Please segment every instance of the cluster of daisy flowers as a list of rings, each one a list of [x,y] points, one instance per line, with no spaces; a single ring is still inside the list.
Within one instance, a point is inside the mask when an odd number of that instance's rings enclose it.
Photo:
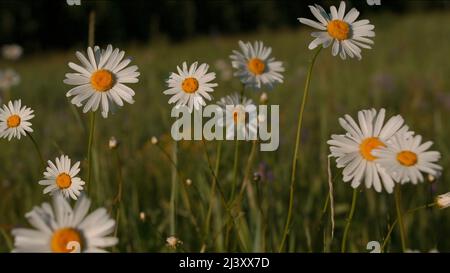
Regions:
[[[400,114],[385,120],[385,109],[358,111],[357,120],[348,115],[338,120],[346,133],[332,135],[329,141],[331,156],[336,158],[337,167],[343,169],[343,180],[350,183],[353,188],[358,188],[362,184],[377,191],[392,192],[396,184],[412,183],[416,184],[424,180],[424,175],[439,176],[443,168],[437,164],[441,156],[439,152],[429,150],[432,145],[431,141],[422,142],[422,137],[409,130]],[[13,252],[104,252],[106,248],[118,244],[118,238],[111,236],[117,223],[109,215],[105,208],[99,208],[89,214],[90,200],[83,192],[85,183],[79,176],[80,162],[73,163],[68,156],[62,155],[53,161],[49,161],[42,178],[38,183],[43,186],[43,193],[52,195],[53,205],[46,203],[35,207],[25,215],[32,228],[15,228],[12,232],[15,238]],[[130,65],[131,59],[125,57],[125,52],[109,44],[104,50],[98,46],[88,47],[86,53],[75,52],[80,64],[71,62],[67,65],[74,71],[65,75],[64,83],[74,86],[66,94],[72,104],[82,109],[83,113],[100,111],[104,118],[126,103],[133,104],[135,92],[127,84],[137,83],[140,74],[136,65]],[[227,128],[227,132],[256,133],[255,122],[248,121],[244,110],[255,103],[243,95],[246,88],[257,90],[270,89],[283,82],[284,64],[271,56],[272,48],[264,45],[262,41],[248,42],[239,41],[240,50],[234,50],[230,56],[232,66],[235,70],[234,75],[243,85],[243,91],[223,97],[217,103],[220,111],[227,112],[226,119],[219,121],[219,125]],[[300,22],[319,30],[310,34],[315,39],[309,44],[308,49],[331,47],[331,53],[344,59],[348,57],[362,59],[361,48],[370,49],[375,35],[374,26],[366,19],[358,20],[359,12],[353,8],[348,13],[343,0],[337,8],[331,5],[329,14],[320,5],[308,6],[318,22],[305,18],[298,18]],[[195,62],[189,65],[184,61],[167,79],[168,88],[163,93],[171,96],[168,102],[176,107],[187,107],[190,113],[199,110],[213,99],[212,93],[218,86],[215,73],[209,71],[209,64]],[[31,121],[35,112],[18,100],[7,102],[0,110],[0,138],[19,139],[33,132]],[[450,192],[436,197],[436,205],[441,208],[450,207]],[[21,48],[10,47],[3,50],[9,59],[18,59],[22,53]],[[173,248],[182,243],[177,237],[172,236],[166,241]],[[10,86],[19,81],[15,74],[10,72],[6,81]],[[108,146],[113,150],[118,144],[117,139],[111,139]],[[267,93],[261,93],[261,103],[267,103]],[[1,76],[5,76],[0,71],[0,90],[2,86]],[[156,138],[151,142],[157,144]],[[76,204],[71,206],[72,199]]]
[[[89,214],[90,199],[82,193],[85,183],[78,175],[80,171],[80,161],[73,164],[68,156],[62,155],[53,161],[49,161],[42,179],[38,183],[44,187],[43,194],[50,194],[53,198],[53,207],[46,202],[25,215],[33,228],[15,228],[12,232],[15,238],[14,252],[105,252],[104,248],[116,245],[118,241],[117,237],[109,236],[114,230],[116,223],[108,214],[105,208],[100,208]],[[109,45],[105,50],[97,46],[87,48],[87,56],[79,52],[75,53],[82,65],[70,62],[69,67],[73,69],[76,73],[67,73],[64,83],[77,86],[67,91],[67,97],[73,97],[71,102],[79,107],[83,106],[83,112],[94,111],[100,109],[102,116],[106,118],[114,105],[123,106],[123,102],[132,103],[135,92],[125,84],[138,82],[137,65],[129,66],[131,58],[124,58],[125,52]],[[22,105],[21,99],[9,102],[0,109],[0,137],[10,140],[14,138],[19,139],[24,136],[30,136],[33,131],[30,120],[34,117],[34,111],[29,107]],[[72,210],[69,199],[77,200]]]
[[[385,109],[378,110],[371,109],[358,111],[357,121],[347,114],[338,121],[346,133],[332,135],[329,141],[331,156],[336,158],[337,168],[343,168],[343,182],[351,182],[352,188],[358,188],[363,181],[367,188],[373,188],[380,193],[384,187],[386,192],[392,193],[396,183],[402,184],[407,183],[416,184],[424,180],[424,173],[435,177],[439,176],[443,168],[437,163],[441,156],[439,152],[428,150],[432,145],[431,141],[423,142],[421,135],[415,135],[404,122],[403,118],[399,115],[394,116],[385,121]]]
[[[234,76],[238,77],[245,88],[260,90],[263,88],[272,89],[275,85],[283,82],[283,75],[281,74],[284,70],[283,63],[270,56],[273,48],[265,46],[262,41],[256,41],[252,44],[249,42],[238,41],[241,51],[234,50],[230,56],[232,67],[236,69]],[[176,105],[173,107],[187,107],[190,113],[206,105],[206,101],[210,101],[214,98],[211,95],[218,84],[213,82],[217,75],[213,72],[209,72],[209,65],[204,63],[199,65],[197,61],[189,66],[186,62],[176,68],[178,73],[172,72],[167,81],[168,88],[163,93],[171,96],[168,103]],[[243,96],[241,92],[226,96],[222,98],[218,101],[218,110],[224,113],[230,112],[225,120],[219,120],[219,126],[226,127],[228,133],[233,134],[235,129],[244,136],[248,136],[250,132],[255,134],[257,129],[253,126],[255,123],[247,119],[245,113],[246,107],[254,105],[253,101]]]

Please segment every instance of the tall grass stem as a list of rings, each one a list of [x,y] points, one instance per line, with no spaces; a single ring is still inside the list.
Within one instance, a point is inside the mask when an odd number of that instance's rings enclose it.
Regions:
[[[395,197],[395,201],[397,216],[398,225],[400,233],[401,242],[402,250],[404,253],[407,249],[405,227],[403,219],[403,214],[401,202],[401,190],[399,185],[395,186],[395,194],[394,192]]]
[[[89,135],[87,151],[88,162],[87,163],[87,170],[88,176],[87,174],[86,188],[87,190],[91,188],[91,184],[92,170],[92,152],[93,144],[94,140],[95,130],[96,112],[91,112],[90,115],[90,122]]]
[[[317,57],[321,51],[322,47],[320,46],[315,52],[310,62],[310,63],[305,83],[302,101],[299,110],[295,145],[291,168],[290,186],[289,201],[288,212],[285,223],[284,230],[281,241],[278,251],[282,252],[284,248],[286,240],[288,236],[292,222],[292,218],[294,202],[295,188],[296,171],[301,138],[301,132],[304,112],[308,96],[309,88],[312,75],[313,68]]]
[[[176,140],[173,142],[172,151],[172,157],[171,157],[174,163],[171,168],[171,187],[170,208],[170,229],[171,235],[175,236],[176,234],[176,213],[177,205],[178,187],[177,178],[178,180],[177,170],[176,166],[178,165],[178,156],[177,152],[178,148],[178,144]]]
[[[27,132],[26,133],[28,137],[29,137],[33,144],[38,155],[39,160],[42,168],[45,168],[45,161],[42,154],[41,150],[38,144],[34,138],[33,137],[31,133]]]
[[[351,224],[354,214],[356,206],[357,199],[358,193],[358,189],[353,189],[352,200],[350,211],[346,222],[346,226],[345,227],[341,245],[341,251],[342,253],[346,252],[346,250],[348,235],[350,228]]]

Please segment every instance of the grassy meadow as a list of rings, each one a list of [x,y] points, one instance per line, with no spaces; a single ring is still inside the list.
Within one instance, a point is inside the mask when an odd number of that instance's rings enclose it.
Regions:
[[[135,104],[122,107],[107,119],[97,116],[93,158],[93,177],[87,193],[93,201],[92,210],[104,205],[115,218],[117,206],[112,206],[121,176],[123,180],[123,198],[120,208],[118,233],[119,243],[112,251],[121,252],[222,251],[278,251],[288,208],[291,160],[293,152],[297,117],[309,60],[314,53],[306,48],[311,40],[309,27],[300,27],[296,30],[265,31],[224,37],[220,36],[198,37],[182,43],[172,44],[164,40],[148,45],[114,45],[124,49],[140,70],[139,84],[127,84],[136,91]],[[372,50],[363,50],[363,60],[343,60],[331,56],[331,49],[322,50],[315,66],[305,115],[294,209],[294,219],[285,251],[300,252],[339,252],[352,194],[350,185],[342,182],[341,170],[335,168],[335,162],[331,161],[334,190],[335,230],[331,239],[330,210],[323,211],[328,192],[327,156],[329,152],[326,142],[332,133],[344,133],[337,119],[347,113],[353,116],[361,109],[385,107],[388,115],[401,114],[412,129],[435,143],[432,147],[442,153],[443,174],[437,181],[403,185],[403,208],[407,210],[433,202],[433,197],[450,191],[450,173],[446,170],[450,162],[450,124],[447,119],[450,114],[450,64],[449,55],[450,11],[402,15],[384,14],[369,18],[376,27],[375,43]],[[206,62],[217,75],[214,101],[239,90],[241,85],[238,79],[228,77],[232,70],[229,56],[239,40],[249,41],[260,40],[273,48],[273,56],[285,64],[284,83],[269,92],[269,104],[280,104],[280,148],[274,152],[257,152],[249,172],[261,172],[261,180],[251,182],[257,206],[252,206],[245,195],[241,208],[234,207],[230,210],[237,223],[232,229],[228,223],[228,216],[217,191],[211,200],[212,177],[202,141],[180,141],[176,149],[170,134],[171,125],[169,97],[162,93],[166,88],[165,79],[183,62]],[[77,62],[75,50],[85,51],[85,46],[68,51],[28,55],[16,62],[1,61],[0,68],[11,67],[21,75],[21,82],[11,90],[11,97],[34,109],[33,136],[39,144],[46,160],[53,160],[61,154],[69,155],[73,161],[82,161],[80,176],[86,181],[87,171],[86,159],[89,115],[75,113],[65,94],[71,88],[63,83],[65,73],[71,72],[67,62]],[[17,141],[0,140],[0,229],[0,252],[10,251],[11,228],[28,225],[24,215],[36,205],[51,201],[51,197],[42,194],[43,186],[38,185],[43,171],[32,143],[27,137]],[[368,252],[366,246],[369,241],[379,241],[382,245],[391,224],[396,220],[394,195],[361,188],[348,240],[348,252]],[[433,248],[443,252],[450,252],[450,210],[422,209],[405,217],[408,248],[427,252]],[[217,177],[227,199],[230,195],[233,178],[234,141],[226,141],[222,146]],[[177,181],[175,234],[183,243],[174,250],[166,246],[166,238],[173,234],[170,227],[171,185],[175,171],[166,155],[177,161],[178,170]],[[241,142],[238,164],[238,189],[243,181],[251,148],[251,142]],[[395,228],[385,248],[387,252],[401,252],[400,232]],[[216,164],[218,141],[206,142],[212,168]],[[108,140],[112,136],[119,140],[120,146],[115,150],[108,149]],[[260,93],[247,89],[244,94],[258,103]],[[209,204],[212,203],[210,225],[207,220]],[[159,139],[158,146],[150,142],[152,135]]]

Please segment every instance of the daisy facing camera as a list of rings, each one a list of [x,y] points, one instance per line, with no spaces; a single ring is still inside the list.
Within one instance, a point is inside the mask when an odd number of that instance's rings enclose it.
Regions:
[[[81,66],[72,62],[69,63],[69,67],[73,69],[77,73],[67,73],[64,82],[69,85],[77,85],[68,91],[66,97],[73,97],[70,101],[78,107],[83,107],[83,112],[96,111],[100,108],[103,117],[107,118],[111,108],[110,104],[120,106],[124,105],[124,101],[131,104],[134,103],[133,97],[135,94],[134,90],[127,86],[126,83],[137,83],[140,73],[136,70],[139,68],[135,65],[127,67],[131,61],[130,57],[124,59],[125,53],[117,48],[113,50],[112,46],[109,44],[105,51],[96,46],[92,49],[90,46],[87,50],[87,57],[80,52],[75,53],[77,57],[82,64]]]

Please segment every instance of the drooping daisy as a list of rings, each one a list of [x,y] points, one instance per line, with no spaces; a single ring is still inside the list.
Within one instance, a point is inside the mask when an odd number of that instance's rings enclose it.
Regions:
[[[319,30],[318,32],[312,32],[311,36],[315,38],[309,45],[308,48],[312,50],[321,44],[325,48],[332,44],[332,55],[335,56],[339,54],[342,59],[346,59],[347,54],[351,58],[356,57],[361,60],[361,48],[365,48],[370,49],[373,42],[369,37],[375,37],[374,26],[366,19],[356,21],[360,13],[354,7],[345,15],[345,2],[342,0],[338,9],[334,6],[330,6],[330,15],[319,5],[309,6],[312,13],[316,18],[318,22],[305,18],[297,18],[300,22]]]
[[[113,246],[117,244],[118,239],[109,235],[114,231],[115,224],[115,220],[111,219],[105,208],[100,208],[89,214],[88,212],[91,202],[87,197],[81,197],[77,202],[73,210],[69,204],[61,195],[55,195],[53,199],[53,207],[47,203],[34,207],[33,210],[25,215],[29,222],[33,228],[16,228],[11,231],[14,237],[14,247],[13,252],[59,252],[57,253],[71,252],[73,247],[79,247],[79,252],[106,252],[104,248]]]
[[[449,207],[450,207],[450,192],[447,192],[447,193],[439,195],[435,198],[435,200],[437,207],[443,209]]]
[[[283,75],[280,73],[285,71],[281,61],[276,61],[274,57],[270,57],[273,48],[264,46],[263,42],[259,41],[255,41],[253,45],[249,42],[245,43],[243,41],[239,41],[240,51],[233,50],[234,54],[230,55],[233,68],[238,70],[233,74],[240,78],[241,82],[247,86],[258,90],[264,86],[271,88],[277,83],[283,83]]]
[[[382,188],[382,184],[387,192],[391,193],[394,186],[394,182],[390,175],[387,174],[385,170],[376,163],[376,157],[371,153],[374,149],[386,146],[392,137],[398,132],[407,132],[408,126],[403,126],[404,120],[400,115],[392,117],[385,123],[385,109],[381,109],[378,113],[375,109],[363,110],[358,112],[358,125],[353,118],[348,115],[339,119],[340,124],[348,133],[340,135],[332,135],[332,139],[327,142],[330,146],[331,155],[336,158],[337,168],[343,168],[343,178],[344,182],[351,181],[352,188],[357,188],[363,180],[367,188],[373,187],[377,192],[381,192]]]
[[[113,46],[109,45],[106,50],[102,50],[97,46],[93,49],[88,46],[87,53],[88,59],[80,52],[75,53],[77,57],[83,66],[70,62],[68,66],[77,72],[75,73],[67,73],[64,83],[77,86],[67,92],[66,97],[73,97],[71,102],[80,108],[84,103],[83,112],[96,111],[100,106],[102,115],[106,119],[110,110],[110,103],[113,102],[119,106],[123,106],[123,101],[133,104],[134,102],[133,97],[135,93],[132,89],[125,85],[125,83],[137,83],[140,73],[136,70],[139,68],[135,65],[126,67],[132,60],[128,58],[124,58],[125,52],[121,51],[117,48],[113,50]]]
[[[174,103],[178,106],[187,106],[191,113],[194,107],[197,110],[206,105],[205,99],[210,100],[212,99],[209,92],[213,92],[213,88],[219,85],[215,83],[210,82],[215,79],[216,75],[213,71],[208,73],[209,65],[204,63],[198,66],[198,62],[194,62],[188,69],[187,63],[183,61],[182,67],[177,66],[178,74],[172,73],[167,81],[169,89],[165,90],[163,93],[167,95],[172,95],[168,102],[170,104]]]
[[[249,140],[250,134],[255,135],[257,134],[258,118],[258,114],[257,116],[255,107],[255,113],[250,114],[248,111],[251,110],[248,106],[255,106],[252,100],[241,96],[236,93],[235,94],[222,98],[217,104],[219,105],[223,118],[218,120],[218,126],[225,127],[226,133],[226,139],[234,139],[235,133]]]
[[[443,168],[435,163],[442,157],[438,151],[428,151],[432,144],[431,140],[422,144],[422,137],[418,135],[411,137],[400,133],[394,136],[388,144],[384,147],[378,147],[371,152],[377,158],[375,162],[379,163],[386,171],[389,174],[393,177],[396,182],[404,183],[409,182],[416,184],[420,181],[423,182],[424,178],[422,172],[433,175],[435,178]]]
[[[43,191],[44,194],[50,193],[51,194],[57,193],[62,195],[66,198],[71,198],[77,200],[81,190],[83,190],[83,185],[86,183],[76,176],[80,171],[79,167],[81,162],[76,162],[72,167],[70,157],[61,154],[61,157],[55,159],[55,164],[49,160],[48,165],[44,174],[44,179],[38,182],[42,185],[46,186]]]
[[[7,105],[3,105],[3,108],[0,109],[0,138],[8,138],[10,141],[13,137],[19,139],[27,134],[28,131],[30,133],[34,131],[31,127],[32,124],[28,121],[34,117],[33,110],[25,106],[22,107],[21,100],[15,100],[14,102],[10,101]]]

